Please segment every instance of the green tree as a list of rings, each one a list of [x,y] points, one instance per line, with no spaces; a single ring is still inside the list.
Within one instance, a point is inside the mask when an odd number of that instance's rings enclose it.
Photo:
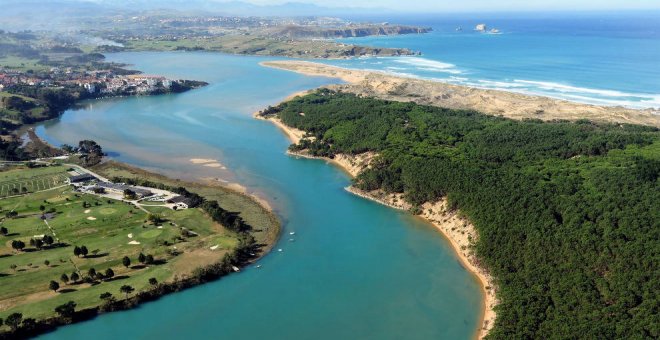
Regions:
[[[86,257],[88,254],[88,250],[86,246],[81,246],[80,251],[81,255],[84,257]]]
[[[127,268],[131,265],[131,261],[129,257],[128,256],[124,256],[122,260],[122,264]]]
[[[24,242],[20,240],[13,240],[12,243],[12,248],[19,251],[22,251],[25,247],[26,246]]]
[[[149,279],[149,283],[151,286],[155,286],[158,285],[158,282],[156,278],[153,277]]]
[[[72,274],[70,276],[70,280],[74,283],[78,282],[80,279],[80,275],[76,272],[72,272]]]
[[[92,267],[91,269],[90,267],[87,273],[88,277],[92,278],[93,279],[95,278],[97,273],[95,269],[95,268]]]
[[[5,324],[10,327],[12,331],[16,331],[21,323],[24,316],[20,313],[11,313],[13,314],[8,315],[5,320]]]
[[[57,306],[54,310],[57,314],[64,318],[72,318],[75,314],[75,308],[77,305],[75,302],[71,301],[67,302],[67,303]]]
[[[44,244],[47,244],[45,245],[50,246],[54,244],[54,239],[53,237],[49,235],[45,235],[42,240],[43,240]]]
[[[80,257],[81,253],[81,248],[77,246],[75,246],[73,250],[73,252],[76,257]]]
[[[148,254],[145,259],[145,263],[151,265],[149,264],[153,264],[155,260],[154,261],[154,257],[150,254]]]
[[[124,285],[120,287],[120,292],[124,293],[126,297],[127,300],[128,296],[128,295],[134,291],[134,289],[132,286],[128,285]]]
[[[115,301],[114,300],[114,298],[112,294],[108,292],[106,292],[99,295],[100,299],[104,300],[106,303]]]
[[[61,282],[65,283],[63,284],[68,284],[69,280],[70,280],[66,273],[63,273],[60,278]]]
[[[53,280],[51,280],[49,284],[49,289],[55,291],[53,292],[57,292],[57,291],[60,287],[59,283]]]
[[[6,236],[8,233],[8,229],[5,227],[0,227],[0,234],[4,236]]]
[[[142,264],[144,264],[146,260],[146,256],[142,253],[139,253],[138,257],[138,261]]]
[[[108,279],[113,278],[115,274],[113,270],[111,268],[107,268],[105,272],[105,277]]]

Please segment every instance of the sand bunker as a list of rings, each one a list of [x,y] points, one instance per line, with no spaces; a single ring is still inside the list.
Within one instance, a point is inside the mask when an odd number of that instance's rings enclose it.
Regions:
[[[88,217],[87,216],[87,220],[93,221],[97,219],[96,218],[92,216]]]
[[[130,245],[138,245],[141,243],[137,241],[131,241],[127,243]]]
[[[131,233],[130,232],[127,236],[129,237],[127,238],[133,238],[133,234]]]
[[[212,250],[215,250],[219,248],[219,245],[216,245],[209,248]]]
[[[91,212],[91,211],[92,210],[88,209],[83,212],[86,214],[87,214]]]

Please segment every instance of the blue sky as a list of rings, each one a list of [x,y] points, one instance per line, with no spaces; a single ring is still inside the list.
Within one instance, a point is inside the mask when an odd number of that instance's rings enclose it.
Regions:
[[[435,11],[509,11],[532,10],[600,10],[623,9],[629,10],[648,9],[660,9],[660,0],[334,0],[330,1],[314,0],[247,0],[246,2],[265,5],[270,4],[279,4],[289,2],[311,3],[326,7],[372,7],[387,8],[408,11],[430,10]]]

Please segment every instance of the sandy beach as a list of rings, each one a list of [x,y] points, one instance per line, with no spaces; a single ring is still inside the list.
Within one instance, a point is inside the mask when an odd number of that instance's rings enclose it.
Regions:
[[[307,75],[339,78],[349,84],[328,86],[333,89],[382,99],[415,103],[457,109],[469,109],[493,115],[515,119],[566,120],[588,119],[593,121],[638,124],[660,127],[660,112],[652,109],[640,110],[621,107],[598,106],[573,102],[545,97],[493,90],[475,88],[425,80],[395,76],[380,72],[346,69],[318,63],[303,61],[271,61],[261,63],[264,66],[291,71]]]
[[[484,296],[484,301],[481,325],[477,332],[476,337],[480,339],[486,336],[494,324],[496,315],[494,308],[498,303],[496,296],[496,289],[492,278],[486,269],[480,266],[477,257],[473,254],[471,246],[472,240],[477,240],[478,235],[473,225],[467,220],[460,217],[457,211],[450,211],[447,207],[446,199],[433,203],[427,203],[423,205],[423,212],[418,216],[435,226],[450,243],[462,264],[468,271],[472,272],[480,283]],[[290,156],[324,160],[336,165],[353,177],[363,170],[376,155],[375,153],[366,153],[353,156],[339,154],[333,159],[311,156],[304,153],[286,151]],[[405,202],[401,194],[393,194],[387,195],[377,192],[365,192],[349,185],[346,190],[356,195],[396,209],[409,211],[412,207]],[[279,127],[288,137],[292,143],[298,143],[306,132],[286,125],[276,118],[268,118],[267,120]],[[260,119],[264,118],[255,114],[256,118]]]

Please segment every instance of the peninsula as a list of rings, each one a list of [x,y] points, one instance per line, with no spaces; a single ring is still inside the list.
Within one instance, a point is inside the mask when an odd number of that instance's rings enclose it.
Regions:
[[[475,273],[484,288],[485,301],[483,322],[478,338],[491,334],[506,338],[522,336],[528,327],[544,327],[535,331],[555,335],[569,323],[569,329],[580,329],[575,323],[582,311],[572,311],[571,305],[583,294],[601,294],[596,282],[605,281],[610,298],[590,298],[587,310],[596,313],[631,292],[615,288],[619,282],[639,282],[635,296],[644,296],[655,288],[638,274],[644,270],[613,270],[609,276],[594,270],[582,259],[603,257],[607,268],[627,267],[646,256],[643,252],[632,254],[622,248],[631,249],[583,228],[584,212],[600,214],[606,201],[624,205],[607,220],[593,220],[594,228],[612,228],[611,222],[625,217],[627,211],[639,211],[637,217],[615,230],[638,235],[633,238],[641,250],[653,240],[645,236],[645,220],[652,220],[654,199],[657,195],[659,133],[656,120],[648,112],[576,104],[545,98],[504,94],[490,109],[528,103],[510,118],[497,117],[470,110],[421,105],[409,102],[428,99],[428,92],[451,89],[469,95],[470,90],[425,83],[429,91],[404,102],[376,99],[372,96],[406,98],[390,90],[415,82],[359,71],[355,72],[307,63],[286,62],[266,64],[319,75],[338,76],[354,84],[334,86],[291,99],[259,113],[259,117],[270,119],[287,132],[293,143],[288,152],[294,156],[328,159],[347,170],[354,178],[350,192],[395,208],[408,210],[432,223],[449,239],[466,268]],[[623,321],[630,324],[616,336],[626,336],[646,320],[644,314],[632,320],[594,321],[613,330]],[[547,103],[548,122],[533,118],[536,111],[528,111],[534,104]],[[568,282],[579,279],[596,285],[576,292]],[[626,121],[644,122],[651,126],[620,124],[614,110],[625,112]],[[581,241],[611,249],[604,254],[602,248],[568,247]],[[567,115],[566,108],[575,108],[594,121]],[[545,230],[536,238],[524,237],[541,229]],[[586,241],[568,230],[590,235]],[[554,307],[551,315],[535,312],[548,310],[551,303]],[[518,312],[528,315],[529,321],[517,319]],[[622,186],[639,188],[633,192],[622,190]],[[444,105],[443,99],[436,97],[435,105]],[[561,269],[568,263],[569,272]],[[542,321],[548,317],[556,321]]]

